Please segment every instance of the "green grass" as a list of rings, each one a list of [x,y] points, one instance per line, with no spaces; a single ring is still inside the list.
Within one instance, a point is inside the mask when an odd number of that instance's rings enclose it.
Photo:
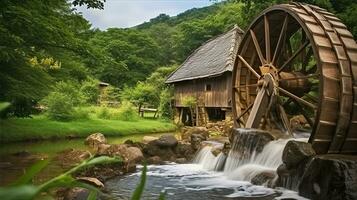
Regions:
[[[8,142],[57,138],[65,138],[69,136],[76,137],[85,137],[92,133],[98,132],[102,133],[106,136],[126,136],[136,134],[141,134],[165,132],[171,132],[175,130],[176,126],[169,122],[158,120],[140,119],[137,121],[132,122],[128,121],[112,120],[99,119],[94,117],[87,119],[78,120],[66,122],[53,121],[48,119],[45,116],[41,115],[33,118],[13,118],[4,120],[0,120],[0,143]]]

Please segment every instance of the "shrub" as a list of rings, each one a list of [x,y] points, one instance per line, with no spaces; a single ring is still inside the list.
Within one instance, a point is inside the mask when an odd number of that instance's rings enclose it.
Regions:
[[[110,119],[112,118],[111,113],[109,109],[109,108],[102,106],[104,107],[100,107],[97,112],[96,115],[98,118],[103,119]]]
[[[160,100],[159,109],[158,107],[159,113],[160,113],[162,118],[167,119],[172,119],[173,115],[173,111],[171,106],[172,94],[171,90],[169,89],[164,89],[160,94]]]
[[[119,120],[126,121],[137,121],[139,118],[136,108],[129,102],[128,101],[124,101],[119,108],[100,107],[97,111],[96,116],[101,119]]]
[[[127,101],[123,101],[118,111],[116,118],[120,120],[127,121],[137,121],[139,118],[136,108],[129,102]]]
[[[76,107],[72,113],[73,120],[74,119],[87,119],[89,118],[89,114],[88,109],[85,109],[81,107],[77,107],[77,109]]]
[[[68,81],[64,82],[65,81],[61,81],[56,84],[54,91],[55,92],[61,93],[65,95],[70,99],[71,103],[75,106],[79,106],[84,104],[85,102],[85,98],[83,94],[80,90],[79,86],[77,83]]]
[[[82,85],[80,89],[81,92],[84,96],[86,103],[92,104],[96,104],[98,100],[100,94],[99,85],[98,87],[99,81],[91,79],[90,79],[83,82],[82,81]]]
[[[48,106],[47,112],[47,116],[51,119],[63,121],[67,121],[72,119],[73,117],[72,115],[74,110],[74,106],[72,101],[70,97],[69,96],[62,93],[56,92],[52,92],[44,99],[44,103]]]
[[[56,84],[54,91],[50,93],[47,97],[45,97],[42,101],[47,107],[47,113],[46,111],[47,116],[51,119],[63,121],[67,121],[73,119],[81,117],[89,117],[85,116],[84,112],[74,108],[75,106],[79,106],[83,104],[85,99],[83,95],[79,90],[77,85],[72,82],[63,82],[61,81]]]

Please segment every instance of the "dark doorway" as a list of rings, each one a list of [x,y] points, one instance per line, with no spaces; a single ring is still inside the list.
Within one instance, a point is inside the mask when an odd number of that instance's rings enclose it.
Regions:
[[[206,108],[209,120],[210,121],[218,121],[225,120],[225,111],[224,111],[220,108]]]
[[[181,108],[181,122],[186,126],[192,126],[192,120],[191,113],[189,109],[190,108]]]

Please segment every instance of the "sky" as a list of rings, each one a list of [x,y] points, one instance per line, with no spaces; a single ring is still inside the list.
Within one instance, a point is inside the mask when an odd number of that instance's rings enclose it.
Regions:
[[[102,30],[113,27],[125,28],[134,26],[150,20],[150,19],[155,17],[162,13],[174,16],[187,10],[193,8],[198,8],[208,6],[214,3],[213,1],[207,0],[106,0],[104,6],[104,10],[92,9],[88,9],[82,6],[77,8],[78,11],[82,12],[83,16],[91,23],[93,27],[98,28]]]

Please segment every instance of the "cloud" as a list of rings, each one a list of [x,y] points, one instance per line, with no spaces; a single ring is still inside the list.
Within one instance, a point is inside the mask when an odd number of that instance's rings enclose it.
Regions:
[[[82,12],[83,16],[92,23],[93,27],[99,28],[103,30],[112,27],[118,27],[122,28],[131,27],[140,24],[153,18],[157,16],[162,13],[174,16],[184,11],[195,7],[195,8],[207,6],[212,4],[212,2],[208,0],[141,0],[107,0],[105,3],[104,10],[91,9],[87,9],[83,6],[76,9],[81,12]]]

